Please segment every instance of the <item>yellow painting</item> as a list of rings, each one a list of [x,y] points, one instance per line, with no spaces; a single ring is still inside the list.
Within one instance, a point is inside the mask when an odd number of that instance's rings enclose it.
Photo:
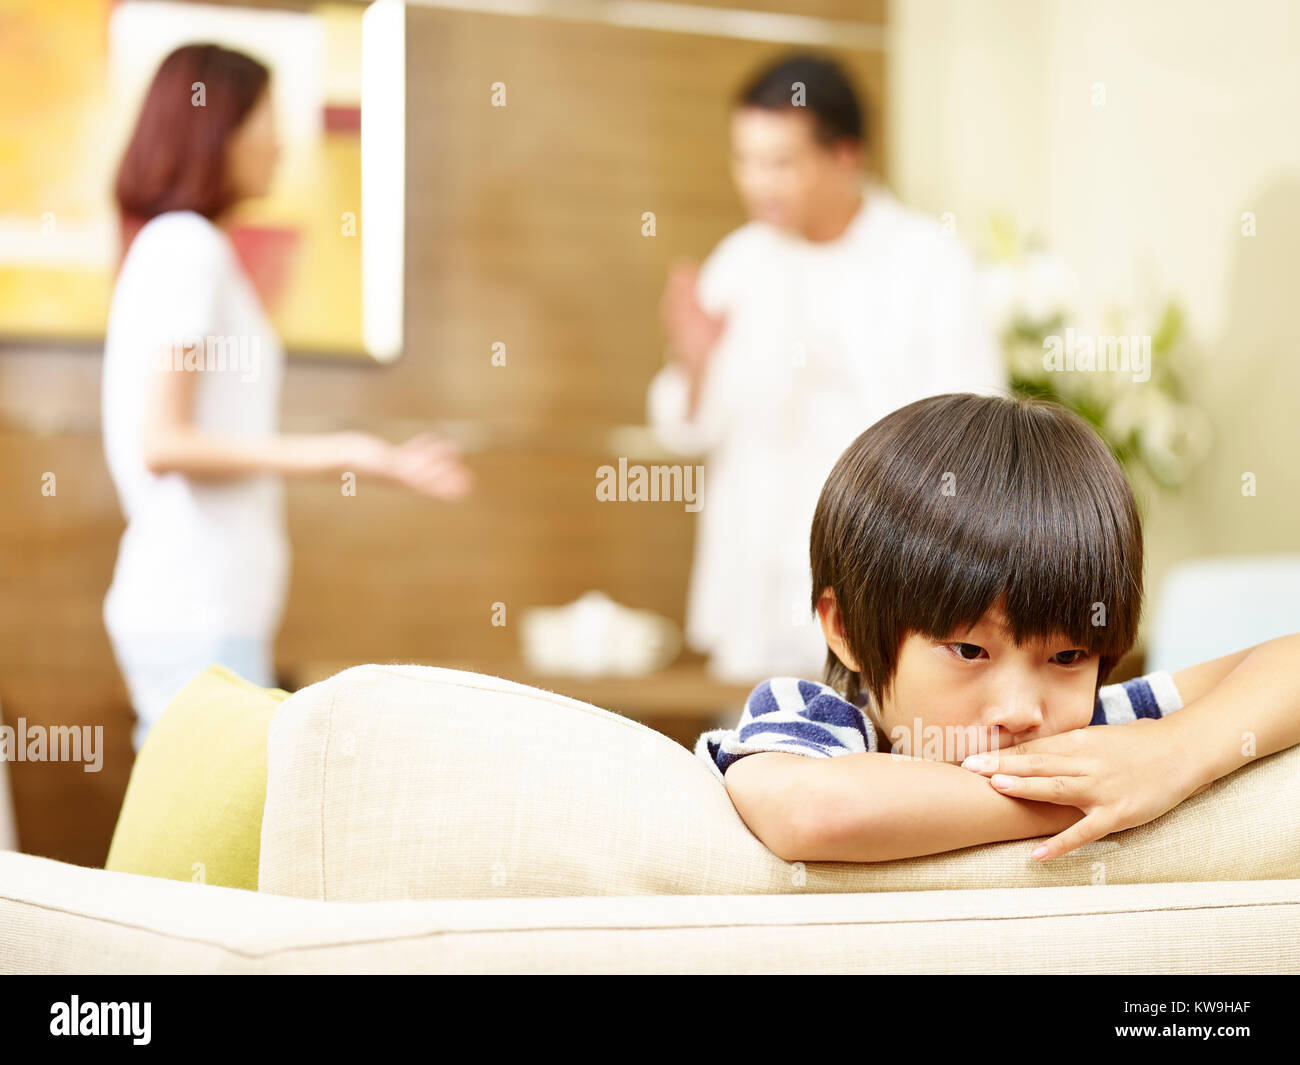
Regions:
[[[266,198],[239,206],[230,236],[289,351],[362,356],[361,172],[360,129],[362,5],[333,4],[290,10],[135,0],[8,0],[0,9],[0,338],[97,342],[103,339],[121,237],[112,192],[116,169],[148,84],[162,59],[181,44],[210,41],[246,52],[269,66],[282,152],[274,186]]]

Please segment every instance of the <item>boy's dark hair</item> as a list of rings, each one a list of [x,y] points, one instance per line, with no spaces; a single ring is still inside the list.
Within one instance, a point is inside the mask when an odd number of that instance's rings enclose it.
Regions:
[[[834,590],[848,647],[862,673],[852,672],[829,649],[824,681],[851,701],[866,690],[879,708],[892,685],[902,642],[913,631],[940,641],[976,622],[1005,594],[1005,616],[1015,642],[1061,633],[1099,659],[1097,689],[1135,641],[1143,597],[1143,542],[1141,522],[1130,485],[1110,449],[1081,417],[1059,404],[1035,399],[956,393],[924,398],[894,411],[865,430],[840,456],[825,482],[815,510],[810,543],[814,612],[823,588]]]
[[[735,107],[752,107],[776,111],[799,108],[793,103],[796,82],[803,85],[803,108],[811,114],[815,138],[828,148],[844,137],[867,145],[867,131],[863,108],[850,80],[842,68],[833,60],[805,53],[790,54],[759,71],[741,89],[734,101]]]

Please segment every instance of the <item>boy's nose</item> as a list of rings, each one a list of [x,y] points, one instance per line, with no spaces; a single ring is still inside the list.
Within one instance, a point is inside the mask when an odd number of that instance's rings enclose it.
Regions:
[[[1010,733],[1016,738],[1041,726],[1043,721],[1043,714],[1040,700],[1028,692],[1020,692],[993,704],[986,715],[986,720],[990,726],[998,726]]]

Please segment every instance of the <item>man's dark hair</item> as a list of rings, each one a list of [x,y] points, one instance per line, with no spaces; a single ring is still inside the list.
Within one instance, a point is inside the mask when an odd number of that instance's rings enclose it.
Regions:
[[[1110,449],[1082,417],[1057,403],[1020,397],[951,393],[922,399],[897,409],[869,427],[840,456],[824,484],[814,515],[810,540],[813,610],[825,588],[834,590],[848,649],[862,671],[853,673],[829,648],[824,681],[851,701],[865,690],[880,707],[893,682],[902,642],[912,631],[940,641],[975,623],[1005,594],[1005,617],[1015,643],[1060,633],[1099,660],[1097,689],[1135,642],[1143,595],[1143,538],[1140,518],[1128,480]]]
[[[850,80],[842,68],[831,59],[810,54],[799,53],[787,56],[759,71],[742,87],[734,102],[736,107],[751,107],[774,111],[806,109],[813,119],[814,136],[821,145],[828,147],[845,138],[867,145],[868,141],[864,109]],[[802,85],[802,105],[795,104],[796,88]]]

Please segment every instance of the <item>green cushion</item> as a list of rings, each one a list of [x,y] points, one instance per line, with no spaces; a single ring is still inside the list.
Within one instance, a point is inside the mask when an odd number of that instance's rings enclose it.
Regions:
[[[216,663],[195,677],[172,701],[150,731],[135,761],[105,866],[110,870],[252,890],[258,889],[260,838],[267,779],[267,737],[273,713],[289,694],[283,690],[261,688]]]

